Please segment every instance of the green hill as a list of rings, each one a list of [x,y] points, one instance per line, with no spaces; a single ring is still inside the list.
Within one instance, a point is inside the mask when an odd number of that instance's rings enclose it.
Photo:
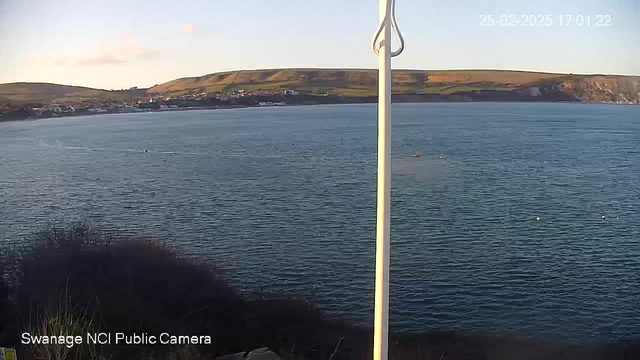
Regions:
[[[0,84],[0,104],[5,103],[51,103],[55,102],[64,103],[76,103],[113,100],[114,101],[129,101],[136,98],[144,98],[146,95],[146,89],[138,90],[125,90],[111,91],[84,87],[45,83],[32,83],[20,82],[14,83]]]
[[[393,91],[398,101],[416,102],[429,101],[583,101],[634,104],[640,104],[640,76],[558,74],[520,71],[469,70],[432,71],[424,70],[394,70],[393,75]],[[16,103],[33,102],[49,103],[54,102],[77,103],[103,101],[123,102],[144,99],[155,95],[172,96],[206,93],[265,90],[263,91],[297,90],[302,94],[340,96],[347,98],[371,98],[377,95],[377,70],[369,69],[272,69],[268,70],[246,70],[216,73],[195,77],[180,78],[145,89],[111,91],[63,85],[40,83],[20,83],[0,84],[0,104],[10,102]]]
[[[375,96],[377,92],[377,70],[357,69],[274,69],[272,70],[256,70],[215,73],[202,76],[177,79],[153,87],[147,90],[151,93],[180,95],[201,92],[216,92],[293,89],[314,94],[322,94],[352,96]],[[452,71],[397,70],[393,72],[393,91],[400,94],[405,93],[419,94],[424,93],[440,93],[449,94],[462,91],[481,90],[513,89],[525,84],[541,80],[561,77],[566,75],[556,74],[510,71],[488,71],[484,70]]]

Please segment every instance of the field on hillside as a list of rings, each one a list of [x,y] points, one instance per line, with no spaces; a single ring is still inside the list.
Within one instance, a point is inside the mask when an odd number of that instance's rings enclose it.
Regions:
[[[377,92],[377,70],[348,70],[310,69],[285,69],[283,70],[255,70],[218,73],[197,77],[177,79],[148,89],[150,93],[181,95],[202,92],[220,92],[293,89],[315,95],[375,96]],[[397,70],[393,72],[393,93],[434,94],[438,93],[449,94],[466,91],[479,90],[510,90],[533,82],[566,76],[561,74],[555,74],[509,71],[443,71]]]
[[[176,96],[206,93],[231,93],[241,91],[253,92],[257,91],[278,92],[284,90],[298,90],[302,95],[323,96],[336,96],[354,98],[369,98],[377,95],[378,72],[372,69],[271,69],[267,70],[246,70],[216,73],[195,77],[180,78],[145,89],[138,89],[111,91],[81,87],[41,83],[20,83],[0,84],[0,105],[10,103],[50,103],[55,102],[71,104],[102,101],[115,103],[130,102],[147,99],[153,96]],[[638,103],[640,99],[640,77],[635,76],[559,74],[521,71],[475,70],[430,71],[426,70],[394,70],[392,77],[394,94],[410,96],[441,96],[445,101],[447,96],[459,94],[466,98],[500,92],[500,96],[488,99],[495,101],[519,101],[524,96],[546,95],[543,101],[586,101],[624,103]]]
[[[69,104],[98,99],[125,102],[140,98],[146,97],[146,89],[121,90],[113,91],[74,86],[44,83],[10,83],[8,84],[0,84],[0,103],[7,103],[11,102],[20,103],[42,103],[46,104],[55,102]]]

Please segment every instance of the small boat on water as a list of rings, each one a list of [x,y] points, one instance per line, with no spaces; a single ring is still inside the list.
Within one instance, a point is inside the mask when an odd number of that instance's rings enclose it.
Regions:
[[[418,154],[412,154],[412,157],[414,158],[418,158],[421,156]]]

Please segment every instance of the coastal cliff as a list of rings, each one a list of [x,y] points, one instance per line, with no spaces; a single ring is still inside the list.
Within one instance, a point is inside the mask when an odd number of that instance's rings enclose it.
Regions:
[[[625,104],[640,104],[640,77],[606,76],[574,76],[547,82],[538,82],[520,90],[520,92],[535,97],[540,97],[544,99],[566,98],[570,100],[593,102]]]
[[[631,104],[640,104],[640,76],[598,75],[581,75],[512,71],[477,70],[437,71],[413,70],[395,70],[392,75],[394,99],[401,102],[446,101],[565,101]],[[339,96],[347,98],[360,98],[375,97],[377,93],[377,70],[288,69],[279,70],[258,70],[217,73],[197,77],[183,78],[167,82],[148,89],[149,94],[180,95],[200,92],[259,91],[294,89],[309,95],[330,96]]]

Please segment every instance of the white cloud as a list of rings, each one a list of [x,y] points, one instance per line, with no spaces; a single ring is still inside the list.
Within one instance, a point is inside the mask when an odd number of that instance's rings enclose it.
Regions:
[[[180,27],[181,32],[185,34],[191,35],[195,34],[196,30],[194,25],[192,24],[182,24]]]
[[[128,38],[113,46],[106,45],[99,41],[95,41],[89,51],[76,55],[68,55],[70,54],[58,55],[54,54],[35,57],[31,60],[38,65],[45,67],[70,66],[90,66],[128,63],[135,60],[152,58],[159,54],[157,51],[147,49],[141,46],[135,39]]]

